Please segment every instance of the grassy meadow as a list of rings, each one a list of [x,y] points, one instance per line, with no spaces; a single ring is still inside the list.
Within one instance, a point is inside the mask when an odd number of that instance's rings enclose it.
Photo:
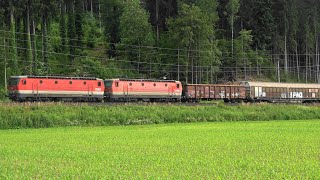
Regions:
[[[288,105],[258,104],[250,105],[228,106],[223,104],[211,105],[185,106],[186,105],[168,104],[153,105],[151,104],[133,105],[127,104],[118,105],[102,104],[98,105],[82,104],[45,103],[37,103],[25,104],[21,103],[11,104],[2,103],[0,106],[0,129],[35,128],[60,127],[73,126],[95,126],[130,125],[155,124],[173,123],[206,122],[231,121],[258,121],[281,120],[297,120],[320,119],[320,106]]]
[[[242,179],[246,178],[255,179],[320,179],[320,121],[316,120],[295,120],[297,121],[231,122],[200,123],[127,126],[95,127],[74,127],[39,129],[0,130],[0,179],[24,179],[63,178],[89,179],[93,178],[130,179],[162,178],[167,179],[183,178],[190,179]]]

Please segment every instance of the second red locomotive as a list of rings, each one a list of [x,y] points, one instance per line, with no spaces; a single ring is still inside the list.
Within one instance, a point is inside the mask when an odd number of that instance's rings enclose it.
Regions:
[[[133,79],[109,79],[105,81],[105,96],[107,101],[146,101],[151,102],[162,101],[175,102],[181,100],[182,90],[182,85],[180,81],[168,80],[155,80]]]

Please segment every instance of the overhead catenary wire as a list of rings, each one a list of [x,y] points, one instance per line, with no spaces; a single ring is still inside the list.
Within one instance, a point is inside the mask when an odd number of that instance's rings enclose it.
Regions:
[[[167,54],[155,52],[147,53],[144,52],[142,53],[138,51],[123,50],[119,49],[115,50],[106,48],[94,48],[89,50],[101,50],[118,52],[125,53],[131,53],[135,54],[139,55],[138,54],[148,55],[165,56],[169,56],[179,58],[184,58],[182,57],[187,58],[187,57],[190,58],[197,58],[204,57],[206,56],[202,56],[196,55],[198,56],[191,55],[193,56],[181,55],[180,56],[173,54]],[[28,40],[23,40],[16,38],[16,41],[21,41],[25,42]],[[70,45],[60,45],[63,46],[70,47]],[[71,47],[76,47],[80,48],[80,46],[73,46]],[[13,39],[11,38],[7,38],[6,36],[6,39]],[[44,52],[48,52],[46,51],[41,51]],[[68,55],[65,53],[64,53],[64,54]],[[57,53],[56,51],[55,53]]]
[[[184,58],[188,57],[187,55],[179,54],[179,56],[176,54],[168,54],[160,53],[160,54],[156,52],[153,52],[149,53],[143,53],[146,55],[150,55],[165,56],[169,56],[183,58],[184,56]],[[119,49],[113,50],[115,49],[101,48],[94,48],[91,50],[105,50],[119,52],[123,52],[139,54],[141,52],[136,51],[124,50]],[[252,54],[257,55],[260,53],[258,52],[255,51],[251,52],[247,52],[237,53],[235,54],[244,55],[248,55]],[[125,44],[117,43],[105,43],[108,44],[112,44],[117,45],[119,44],[127,46],[132,46],[137,48],[146,47],[150,47],[148,46],[126,45]],[[297,55],[302,56],[304,55],[315,56],[320,54],[300,54],[302,53],[296,54],[286,54],[290,56],[295,56]],[[179,51],[183,51],[183,49],[162,48],[159,47],[155,47],[153,48],[164,49]],[[196,58],[205,57],[207,56],[202,56],[198,54],[196,55],[189,55],[189,58]],[[218,56],[219,58],[224,59],[232,59],[232,57],[226,56]],[[69,39],[69,40],[80,41],[95,42],[97,41],[92,41],[73,39]],[[280,56],[285,54],[270,54],[266,56]],[[257,58],[251,58],[247,57],[244,59],[249,60],[254,60]],[[23,40],[16,38],[16,41],[26,41],[28,40]],[[2,31],[10,33],[13,33],[10,31],[0,30],[0,32]],[[222,54],[229,54],[232,52],[222,52]],[[58,45],[61,46],[69,47],[72,45]],[[28,33],[17,32],[15,33],[22,34],[26,34]],[[74,45],[71,47],[80,48],[80,46],[76,46]],[[206,52],[208,53],[210,51],[197,51],[200,52]],[[4,38],[8,39],[12,39],[13,38],[3,37]],[[42,37],[44,35],[37,35],[35,36],[40,36]],[[61,37],[53,37],[56,38],[60,38],[61,40]],[[29,34],[32,36],[33,36],[33,34]],[[47,37],[51,37],[53,36],[49,36]],[[69,38],[64,38],[67,39]],[[104,43],[106,42],[101,42]]]
[[[197,50],[193,49],[189,50],[182,48],[176,48],[160,47],[154,46],[136,45],[126,44],[119,42],[120,43],[102,42],[108,45],[114,45],[130,47],[141,48],[151,49],[166,50],[175,51],[196,52],[211,53],[211,51]],[[78,42],[76,41],[84,42],[97,43],[96,41],[75,39],[66,38],[62,38],[58,36],[47,36],[36,34],[30,34],[30,37],[31,36],[35,36],[51,38],[64,39],[64,40],[73,41]],[[15,32],[15,34],[29,35],[28,33],[19,32]],[[0,32],[11,33],[12,35],[12,31],[2,30],[0,30]],[[269,50],[264,50],[264,52],[269,52]],[[232,53],[230,52],[220,52],[223,53]],[[254,54],[257,52],[253,52],[249,54]],[[233,53],[236,54],[242,54],[240,53]]]
[[[86,55],[86,56],[74,54],[72,54],[60,52],[49,51],[37,50],[30,48],[30,49],[22,47],[16,46],[15,48],[19,49],[23,50],[34,51],[42,53],[45,52],[49,54],[53,54],[58,55],[76,57],[83,58],[87,58],[101,60],[115,61],[122,62],[134,63],[145,64],[151,64],[156,65],[154,64],[165,66],[178,66],[178,65],[177,64],[169,63],[162,63],[146,61],[139,61],[127,60],[116,58],[108,58],[104,57],[90,56]],[[14,48],[13,46],[6,45],[6,47],[10,48]],[[183,66],[187,66],[188,65],[180,64],[179,66]],[[224,68],[233,68],[231,67],[221,67]],[[231,58],[229,57],[221,57],[224,58]],[[250,60],[250,58],[245,58],[248,60]],[[0,47],[3,47],[3,45],[0,45]],[[200,57],[199,55],[198,57]]]
[[[92,59],[109,61],[120,62],[135,63],[144,64],[148,64],[166,66],[174,66],[185,67],[189,67],[192,65],[187,65],[179,64],[181,65],[173,64],[168,64],[149,62],[137,61],[133,61],[118,59],[110,59],[101,57],[89,56],[75,55],[63,53],[50,52],[50,51],[35,50],[35,51],[42,52],[46,52],[50,54],[62,55],[65,56],[71,56],[75,57]],[[269,67],[270,66],[266,67],[258,67],[261,69],[274,69],[274,67]],[[194,65],[194,67],[207,68],[212,67],[210,66],[202,66]],[[33,51],[32,49],[17,47],[15,48],[20,49]],[[218,67],[224,69],[237,68],[235,67],[231,67],[231,66],[229,67]],[[11,47],[12,49],[12,46],[8,46],[7,44],[6,48]],[[0,47],[5,47],[2,45],[0,45]],[[241,68],[242,67],[237,67],[239,68]],[[24,60],[23,62],[25,62]]]
[[[80,65],[76,64],[70,64],[55,62],[51,62],[48,64],[56,66],[74,67],[84,67],[89,66],[91,65],[85,64]],[[118,68],[102,67],[105,69],[122,70],[130,70],[134,71],[137,69],[135,68],[126,68],[116,67]],[[275,68],[273,67],[259,67],[259,69],[266,70],[275,70]],[[194,66],[195,69],[198,68],[210,68],[210,66]],[[254,70],[252,71],[256,71],[257,68],[252,66],[247,66],[247,68],[252,69]],[[17,60],[17,62],[25,63],[26,61],[21,60]],[[222,71],[225,72],[233,72],[235,71],[227,70]],[[310,66],[298,66],[301,68],[305,68]],[[297,67],[288,67],[288,69],[294,69]],[[14,59],[8,58],[5,59],[13,61],[12,60]],[[145,70],[141,69],[141,71],[145,71],[147,72],[150,70]],[[193,72],[201,72],[196,70]],[[172,71],[174,72],[178,72],[177,69],[176,71]],[[244,68],[242,67],[238,68],[240,69]],[[0,59],[4,59],[5,58],[0,58]],[[280,70],[283,71],[283,69]],[[233,68],[228,68],[231,69]],[[185,65],[184,67],[186,67]]]
[[[211,65],[204,66],[194,65],[188,65],[171,63],[151,62],[151,60],[146,62],[147,61],[141,61],[127,60],[116,58],[110,58],[93,56],[73,54],[63,53],[51,51],[35,50],[31,48],[29,49],[16,46],[17,49],[23,49],[29,51],[35,51],[40,53],[45,52],[49,54],[55,55],[68,56],[79,58],[85,58],[94,59],[102,61],[124,62],[128,63],[139,64],[144,64],[164,66],[180,67],[184,67],[189,68],[192,66],[195,68],[210,68]],[[305,68],[310,72],[317,72],[311,69],[320,65],[306,65],[304,66],[296,66],[288,67],[288,69]],[[275,54],[270,54],[265,57],[271,61],[278,59],[278,60],[285,54],[273,53]],[[218,67],[224,72],[233,72],[233,70],[229,71],[227,69],[240,69],[244,67],[249,67],[251,66],[245,66],[239,65],[241,66],[234,67],[230,66],[226,67]],[[275,67],[275,65],[272,65],[265,67],[258,65],[257,69],[264,70],[275,70],[283,68],[281,67]],[[313,56],[317,56],[320,54],[301,54],[303,53],[295,54],[290,54],[290,53],[286,55],[293,56],[309,56],[307,57]],[[174,56],[176,55],[162,53],[163,56],[171,56],[175,57],[182,58],[184,57],[180,54],[180,56]],[[225,59],[229,59],[231,57],[225,56],[218,56],[221,60]],[[152,51],[146,55],[150,54],[155,55],[160,55],[156,51]],[[202,57],[204,56],[188,56],[191,58]],[[254,58],[244,58],[247,60],[257,60]],[[25,41],[27,40],[22,40],[18,38],[15,38],[16,41]],[[109,50],[106,48],[100,48],[97,50]],[[174,49],[168,48],[170,50],[178,50],[182,51],[182,49]],[[232,52],[224,52],[221,54],[229,54]],[[124,53],[129,53],[130,51],[123,50]],[[112,51],[116,51],[120,52],[122,50],[115,50],[111,49]],[[130,53],[140,53],[137,51],[133,51]],[[259,54],[259,52],[252,52],[252,54]],[[73,46],[67,45],[64,47],[75,47]],[[249,53],[240,53],[240,55],[247,54]],[[8,39],[12,39],[8,37],[1,37]],[[5,46],[9,48],[14,48],[11,46]],[[10,30],[5,32],[12,33]],[[143,46],[133,46],[136,47],[145,47]],[[255,65],[252,65],[251,68],[254,68]],[[167,48],[158,48],[161,49],[167,49]],[[132,47],[131,44],[127,46]],[[40,34],[35,36],[41,36]],[[79,39],[75,39],[76,42]],[[90,42],[96,42],[95,40]],[[197,70],[192,72],[198,72]],[[28,34],[26,33],[20,33],[23,34]],[[59,37],[53,37],[56,38],[61,38]],[[81,41],[86,41],[85,39]],[[116,43],[111,43],[116,45]],[[90,50],[95,50],[94,48]],[[140,70],[143,72],[144,70]],[[101,42],[104,43],[106,42]],[[80,46],[75,46],[78,47]],[[197,51],[200,52],[202,51]],[[302,62],[304,61],[299,61]],[[253,63],[255,62],[250,62]]]
[[[177,64],[169,63],[161,63],[146,61],[133,61],[121,59],[117,58],[118,59],[112,58],[100,57],[94,56],[90,56],[86,55],[86,56],[74,54],[67,53],[50,51],[46,51],[35,49],[30,48],[30,49],[23,47],[16,46],[15,48],[22,50],[34,51],[42,53],[45,52],[49,54],[52,54],[65,56],[69,56],[83,58],[87,58],[101,60],[115,61],[124,62],[134,63],[147,64],[155,64],[167,66],[177,66]],[[8,48],[14,48],[13,46],[7,45],[5,46]],[[180,66],[185,66],[187,65],[180,64]],[[0,45],[0,47],[3,47],[5,45]]]
[[[17,46],[16,48],[19,49],[24,49],[32,51],[42,52],[46,52],[51,54],[55,54],[68,56],[79,57],[84,57],[100,59],[105,57],[88,56],[84,56],[73,54],[62,53],[58,52],[54,52],[48,51],[38,50],[23,48]],[[181,58],[186,57],[188,57],[183,55],[179,54],[181,55],[164,54],[162,53],[160,54],[156,52],[151,52],[153,53],[148,53],[143,55],[150,55],[150,54],[154,55],[167,56],[171,56]],[[320,54],[303,54],[299,53],[301,54],[288,54],[286,55],[293,56],[297,56],[295,55],[304,56],[306,55],[311,56],[316,56]],[[136,51],[118,50],[111,50],[114,51],[125,52],[129,52],[137,54],[141,52]],[[174,66],[177,64],[153,63],[151,61],[151,65],[152,64],[171,65]],[[224,56],[219,56],[219,58],[224,59],[229,59],[232,57]],[[132,61],[124,60],[118,58],[118,61],[127,62],[134,62],[136,61]],[[203,57],[205,56],[201,56],[197,55],[199,56],[191,56],[188,58],[194,58],[198,57],[198,58]],[[138,63],[142,63],[140,64],[146,63],[150,64],[150,62],[142,61],[138,61]],[[249,60],[256,60],[256,58],[249,58],[247,57],[244,59]],[[282,54],[271,54],[271,56],[280,56],[284,54]],[[28,40],[23,40],[16,38],[17,41],[26,41]],[[99,50],[108,50],[110,49],[104,48]],[[13,38],[3,37],[1,38],[11,39]],[[108,60],[112,60],[110,57]],[[228,68],[232,68],[230,67],[225,67]],[[13,48],[12,45],[11,48]],[[6,46],[9,47],[11,46]],[[247,53],[242,53],[245,54]],[[94,48],[93,50],[95,50]]]
[[[123,71],[134,71],[137,69],[130,69],[120,68],[121,71],[119,72],[114,72],[114,76],[117,77],[127,77],[128,74],[125,72]],[[79,65],[73,64],[75,65],[67,65],[63,63],[50,63],[51,65],[58,66],[77,67],[82,68],[86,68],[86,65]],[[260,71],[254,67],[252,68],[250,68],[247,70],[248,74],[256,73]],[[130,74],[130,77],[133,78],[146,78],[145,75]],[[209,70],[195,70],[194,73],[207,73],[207,76],[209,76]],[[234,70],[224,70],[222,73],[225,75],[226,75],[234,73]],[[180,73],[176,70],[178,69],[169,69],[171,70],[167,70],[164,72],[171,73]],[[111,70],[111,69],[115,70],[119,70],[119,68],[114,68],[107,67],[103,68],[106,69]],[[300,72],[299,74],[300,76],[304,76],[305,74],[304,72]],[[139,70],[142,72],[148,72],[148,70]],[[224,79],[228,78],[226,77],[228,76],[224,76],[223,80]],[[23,60],[19,60],[19,62],[24,62]],[[280,71],[284,72],[283,68],[282,70],[281,68]],[[190,75],[191,72],[189,70],[188,74]],[[49,75],[56,75],[54,74],[46,74]],[[264,71],[267,70],[269,70],[267,69],[264,69]],[[175,79],[173,76],[170,76],[174,78],[171,79]],[[270,70],[275,70],[273,69],[269,69]],[[64,74],[67,75],[71,75],[69,74]],[[7,60],[11,60],[13,59],[9,59]],[[92,74],[88,74],[86,75],[90,75]],[[23,69],[24,68],[20,69],[23,70]],[[304,80],[302,81],[303,83],[304,81]],[[210,79],[212,78],[211,76]],[[72,72],[71,74],[73,74]],[[61,75],[60,73],[59,75]],[[301,80],[299,81],[301,82]],[[201,82],[200,80],[199,82]]]
[[[70,56],[82,58],[94,59],[99,60],[103,60],[117,62],[137,63],[142,64],[148,64],[166,66],[178,66],[177,64],[169,64],[159,63],[140,61],[134,61],[119,59],[107,58],[103,57],[89,56],[75,55],[64,53],[51,52],[51,51],[36,50],[25,48],[19,47],[15,47],[18,49],[28,50],[33,51],[42,52],[46,52],[50,54],[53,54],[66,56]],[[226,69],[237,68],[241,68],[245,66],[239,66],[237,67],[233,66],[229,66],[227,67],[220,67],[218,68]],[[276,67],[265,66],[267,67],[259,66],[259,69],[273,69]],[[207,68],[211,66],[202,66],[194,65],[194,67],[195,67]],[[179,66],[182,67],[189,67],[192,65],[186,65],[180,64]],[[298,66],[301,68],[309,67],[311,66]],[[8,48],[12,48],[12,46],[6,45],[5,47]],[[0,45],[0,47],[4,47],[4,46],[5,45]],[[297,68],[295,67],[287,67],[290,68]],[[247,66],[245,67],[249,67],[251,66]],[[24,60],[23,62],[25,62]],[[64,65],[66,65],[65,63]],[[316,64],[315,66],[317,66]]]
[[[142,63],[149,64],[155,64],[162,65],[177,66],[177,64],[169,63],[161,63],[146,61],[133,61],[121,59],[117,58],[118,59],[112,58],[103,57],[93,56],[83,55],[73,54],[62,52],[47,51],[22,47],[16,46],[14,47],[21,50],[34,51],[42,53],[45,52],[49,54],[52,54],[65,56],[69,56],[83,58],[95,59],[100,60],[117,61],[122,62],[139,63],[144,64]],[[316,55],[320,55],[318,54],[299,54],[303,56],[308,55],[312,56]],[[244,58],[247,60],[256,60],[256,58]],[[236,67],[229,66],[227,67],[220,67],[223,68],[236,68]],[[6,48],[13,48],[13,46],[7,45],[6,44]],[[226,59],[231,57],[223,57],[223,56],[219,58],[221,58]],[[297,54],[287,54],[289,55],[293,55],[295,56]],[[187,65],[180,64],[180,66],[185,66]],[[4,45],[0,45],[0,47],[4,47]],[[200,57],[202,56],[198,56],[196,57]],[[240,66],[237,68],[241,68]],[[157,55],[159,54],[154,54]],[[277,55],[279,54],[274,54]]]
[[[192,55],[181,54],[177,52],[175,54],[161,53],[155,51],[145,52],[139,51],[138,49],[135,51],[131,50],[113,49],[111,49],[106,47],[104,48],[91,48],[90,50],[94,51],[95,50],[100,50],[117,52],[124,53],[132,53],[138,55],[138,54],[149,55],[163,56],[166,56],[178,58],[202,58],[209,57],[203,54],[195,54],[197,55],[191,54]],[[79,46],[73,45],[74,46],[69,45],[60,45],[58,46],[67,47],[82,48],[84,48]],[[226,56],[220,56],[220,55],[216,57],[218,58],[225,59],[232,59],[232,57]],[[28,40],[16,38],[14,39],[17,41],[27,42]],[[245,59],[250,60],[254,60],[257,59],[253,57],[253,58],[246,57]],[[14,38],[5,37],[1,37],[0,35],[0,38],[4,38],[12,40]],[[248,54],[244,53],[240,55],[246,55]],[[255,54],[259,54],[257,53],[252,53]],[[44,52],[46,52],[45,50]]]

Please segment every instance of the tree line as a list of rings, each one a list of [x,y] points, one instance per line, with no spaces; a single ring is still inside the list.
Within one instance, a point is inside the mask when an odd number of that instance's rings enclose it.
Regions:
[[[158,78],[163,77],[180,80],[187,83],[210,83],[249,79],[262,80],[306,82],[313,82],[320,83],[319,28],[319,14],[320,4],[315,0],[199,0],[55,0],[48,1],[34,0],[8,0],[0,2],[0,61],[1,69],[0,78],[1,86],[5,86],[4,76],[27,74],[44,75],[95,76],[103,78],[119,77],[140,78]]]

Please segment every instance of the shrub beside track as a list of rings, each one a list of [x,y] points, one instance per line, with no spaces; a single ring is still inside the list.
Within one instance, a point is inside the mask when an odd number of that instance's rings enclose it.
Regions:
[[[0,129],[33,128],[61,127],[66,126],[99,126],[122,125],[147,124],[174,123],[203,122],[232,121],[257,121],[280,120],[297,120],[320,119],[320,106],[287,105],[271,105],[267,104],[255,105],[226,106],[222,104],[214,106],[192,106],[162,105],[123,105],[101,106],[93,106],[86,104],[73,104],[51,103],[35,103],[33,104],[0,104]]]

